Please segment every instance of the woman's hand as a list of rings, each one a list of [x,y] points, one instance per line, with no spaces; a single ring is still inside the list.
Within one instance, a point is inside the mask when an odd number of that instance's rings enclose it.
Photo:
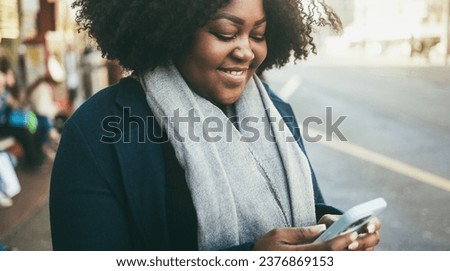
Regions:
[[[373,251],[380,241],[380,236],[379,231],[381,227],[381,223],[379,219],[377,218],[372,218],[369,222],[363,229],[363,230],[359,235],[357,239],[357,241],[359,244],[357,248],[353,249],[354,250],[360,250]]]
[[[269,250],[273,251],[277,250],[294,251],[302,251],[313,250],[317,251],[334,250],[346,250],[352,244],[353,244],[358,237],[358,233],[351,233],[337,237],[329,241],[317,243],[311,243],[326,229],[325,225],[318,225],[309,227],[291,228],[279,228],[272,230],[260,238],[254,245],[253,250]]]
[[[323,251],[332,250],[336,251],[347,250],[373,250],[380,241],[379,229],[381,228],[381,223],[378,218],[373,218],[364,228],[359,234],[355,232],[336,237],[330,240],[324,242],[312,243],[325,229],[338,220],[340,216],[336,215],[324,215],[319,221],[319,225],[309,227],[291,228],[279,228],[272,230],[260,238],[254,245],[253,250],[274,250],[299,251],[316,250]]]
[[[374,250],[380,241],[379,231],[381,227],[381,221],[377,218],[372,218],[364,228],[360,231],[357,239],[347,248],[350,250]],[[333,223],[339,219],[340,215],[325,215],[319,220],[319,224],[326,224],[327,228],[333,224]]]

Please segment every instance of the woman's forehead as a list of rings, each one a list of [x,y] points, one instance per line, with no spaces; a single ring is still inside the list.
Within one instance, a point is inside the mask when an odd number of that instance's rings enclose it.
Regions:
[[[218,15],[223,13],[227,14],[231,14],[238,17],[259,17],[259,19],[263,18],[265,13],[264,11],[263,0],[231,0],[224,6],[217,11],[214,17]]]

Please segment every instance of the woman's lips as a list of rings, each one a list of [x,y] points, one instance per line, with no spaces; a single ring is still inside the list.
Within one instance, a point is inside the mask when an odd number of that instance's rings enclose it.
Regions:
[[[244,83],[246,83],[245,82],[247,78],[248,68],[220,68],[218,69],[219,73],[224,80],[225,82],[234,87],[238,86]]]

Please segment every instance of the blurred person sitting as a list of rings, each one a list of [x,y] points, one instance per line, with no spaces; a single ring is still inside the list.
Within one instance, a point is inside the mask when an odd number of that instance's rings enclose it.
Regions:
[[[67,73],[66,80],[68,106],[67,111],[67,115],[71,115],[81,102],[81,96],[79,92],[80,90],[80,77],[78,69],[78,58],[77,54],[72,45],[68,45],[65,56],[64,61],[65,59],[65,65]]]
[[[14,204],[12,198],[21,192],[21,188],[20,183],[18,179],[17,175],[15,171],[15,167],[17,166],[17,160],[13,155],[8,152],[0,151],[0,208],[10,207]]]
[[[15,138],[24,150],[24,158],[26,166],[33,168],[41,166],[43,162],[43,155],[37,132],[38,121],[34,113],[19,106],[19,101],[12,96],[6,87],[6,77],[4,73],[0,72],[0,137],[6,137],[11,136]]]
[[[50,57],[48,63],[48,72],[44,75],[36,80],[33,84],[30,85],[26,91],[26,99],[32,109],[36,114],[39,123],[38,132],[41,138],[41,143],[44,144],[49,143],[50,139],[54,139],[57,137],[57,133],[54,127],[54,120],[61,111],[56,98],[56,89],[58,84],[64,82],[65,78],[65,72],[63,68],[54,57]]]
[[[3,49],[1,47],[0,50],[0,72],[4,73],[5,77],[5,83],[6,87],[11,95],[18,99],[20,95],[19,90],[14,72],[12,68],[11,62],[9,61],[3,53]]]

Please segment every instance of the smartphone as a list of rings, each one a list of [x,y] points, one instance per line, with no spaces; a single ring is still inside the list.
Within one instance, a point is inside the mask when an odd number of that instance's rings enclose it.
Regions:
[[[335,222],[313,242],[320,242],[329,240],[337,236],[345,234],[350,232],[354,232],[360,230],[363,226],[367,224],[371,218],[379,214],[387,205],[386,201],[382,198],[379,198],[357,205],[351,208],[347,211]]]

